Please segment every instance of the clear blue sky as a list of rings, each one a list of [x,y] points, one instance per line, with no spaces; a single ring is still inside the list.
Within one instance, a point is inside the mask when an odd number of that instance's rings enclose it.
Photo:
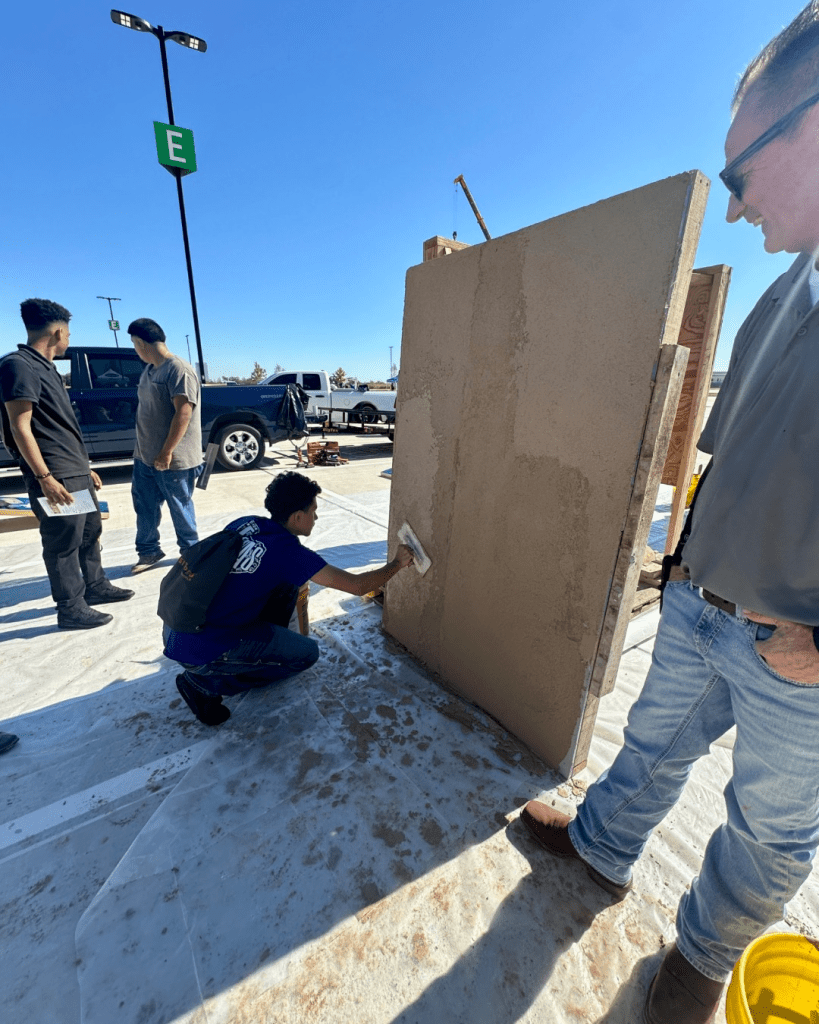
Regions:
[[[494,237],[690,168],[702,169],[713,183],[696,265],[731,264],[734,274],[716,366],[725,367],[736,330],[760,293],[791,259],[764,254],[760,230],[723,222],[727,195],[718,178],[733,86],[749,59],[802,7],[798,0],[723,0],[709,5],[599,1],[560,5],[541,0],[404,0],[399,4],[373,0],[237,0],[123,0],[127,9],[152,23],[202,36],[209,46],[204,55],[167,43],[176,122],[194,131],[199,169],[184,184],[203,345],[211,376],[249,373],[256,359],[266,368],[320,368],[383,378],[389,369],[389,345],[399,359],[405,270],[421,260],[423,239],[457,229],[459,239],[476,244],[483,237],[453,179],[463,172]],[[112,344],[107,307],[96,295],[122,296],[114,313],[124,324],[141,315],[162,323],[172,349],[186,358],[185,334],[194,339],[175,186],[156,158],[152,122],[167,120],[158,44],[154,37],[114,26],[106,4],[90,0],[43,0],[4,7],[2,45],[5,157],[1,170],[3,266],[0,282],[0,353],[23,339],[18,302],[29,296],[52,298],[71,309],[73,343]]]

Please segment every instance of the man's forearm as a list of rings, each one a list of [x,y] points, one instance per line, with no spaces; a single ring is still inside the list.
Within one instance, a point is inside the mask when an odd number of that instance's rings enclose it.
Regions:
[[[168,434],[161,449],[161,454],[171,455],[182,439],[186,432],[191,419],[191,410],[177,410],[174,415],[169,428]]]
[[[361,585],[360,595],[363,595],[382,588],[401,568],[396,558],[381,568],[376,570],[371,570],[357,575],[357,578]]]
[[[316,584],[360,596],[382,588],[398,572],[411,563],[411,552],[403,546],[399,544],[397,557],[381,568],[360,573],[352,573],[335,566],[327,564],[311,578]]]
[[[49,472],[49,468],[46,464],[41,452],[39,446],[30,429],[26,427],[16,427],[11,423],[11,431],[16,446],[21,455],[35,476],[41,477]]]

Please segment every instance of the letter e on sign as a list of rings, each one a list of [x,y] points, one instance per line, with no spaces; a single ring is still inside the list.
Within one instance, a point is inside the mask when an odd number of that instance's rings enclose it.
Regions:
[[[170,129],[167,129],[166,133],[168,150],[170,160],[184,164],[186,161],[185,157],[176,155],[177,151],[182,153],[182,145],[174,140],[183,138],[181,132]]]
[[[189,129],[154,121],[154,126],[158,161],[172,173],[178,171],[182,176],[197,171],[194,145],[193,132]]]

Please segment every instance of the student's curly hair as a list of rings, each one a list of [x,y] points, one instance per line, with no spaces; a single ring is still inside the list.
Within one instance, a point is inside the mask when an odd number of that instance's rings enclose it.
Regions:
[[[142,341],[149,344],[164,343],[166,340],[166,336],[160,325],[153,320],[148,318],[139,318],[131,323],[127,329],[127,333],[132,336],[136,336]]]
[[[38,298],[33,298],[23,301],[20,306],[21,316],[28,332],[40,332],[51,323],[68,323],[72,315],[65,307],[52,301]]]
[[[317,494],[321,493],[321,487],[313,480],[297,472],[287,471],[276,476],[267,488],[264,505],[273,520],[281,525],[286,524],[290,516],[296,511],[307,511]]]

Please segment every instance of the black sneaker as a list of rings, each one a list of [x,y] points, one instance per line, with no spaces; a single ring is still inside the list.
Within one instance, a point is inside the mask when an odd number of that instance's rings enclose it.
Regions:
[[[176,687],[195,717],[203,724],[211,726],[220,725],[230,717],[230,711],[222,703],[222,696],[206,695],[193,687],[187,680],[184,673],[176,677]]]
[[[0,732],[0,754],[4,753],[12,749],[18,742],[19,738],[15,735],[3,732]]]
[[[91,588],[86,588],[85,597],[85,601],[87,605],[95,605],[123,601],[127,600],[134,596],[134,591],[128,589],[116,587],[107,580]]]
[[[70,612],[58,610],[57,622],[58,628],[69,630],[88,629],[104,625],[112,621],[113,616],[107,613],[99,612],[87,606],[83,606]]]
[[[165,556],[162,551],[157,554],[151,555],[143,555],[139,556],[138,562],[132,566],[130,570],[132,574],[137,574],[147,570],[153,567],[161,561]]]

